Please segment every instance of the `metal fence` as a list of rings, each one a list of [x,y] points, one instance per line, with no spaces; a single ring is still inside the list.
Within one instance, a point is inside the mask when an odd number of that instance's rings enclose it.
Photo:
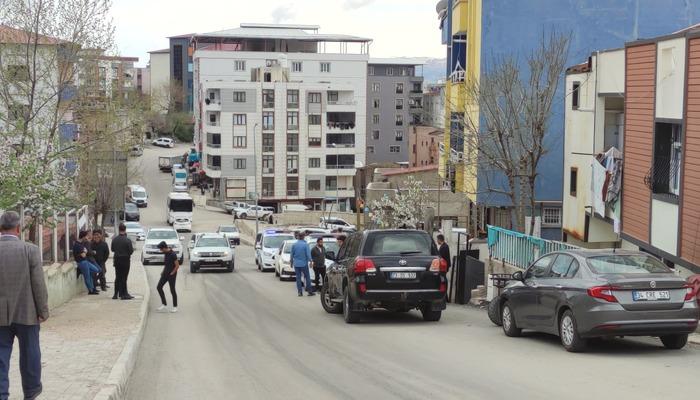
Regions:
[[[501,260],[517,268],[525,269],[534,261],[540,257],[551,252],[570,249],[576,249],[580,247],[557,241],[548,240],[489,225],[488,228],[488,241],[489,255],[491,259]]]

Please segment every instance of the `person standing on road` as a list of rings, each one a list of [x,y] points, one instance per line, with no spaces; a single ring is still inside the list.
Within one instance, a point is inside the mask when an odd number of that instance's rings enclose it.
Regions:
[[[447,271],[451,266],[451,259],[450,250],[448,245],[445,241],[445,238],[443,234],[437,234],[437,240],[438,248],[440,257],[446,261],[447,265]]]
[[[297,240],[293,245],[291,249],[291,254],[290,254],[295,272],[298,296],[303,296],[302,291],[302,274],[304,278],[304,282],[308,295],[311,296],[315,295],[313,287],[310,279],[309,266],[312,262],[312,256],[308,245],[304,240],[305,235],[302,231],[297,234]]]
[[[19,363],[23,390],[25,399],[35,399],[42,393],[41,373],[40,324],[49,318],[48,297],[39,248],[35,245],[20,240],[20,217],[16,212],[7,211],[0,218],[0,292],[0,399],[5,400],[9,398],[9,366],[15,338],[18,338],[20,359]]]
[[[72,251],[74,259],[81,274],[83,275],[85,284],[88,290],[88,295],[98,295],[99,293],[95,287],[93,278],[94,274],[100,273],[100,268],[96,265],[88,260],[88,250],[84,244],[88,235],[88,231],[81,231],[79,234],[79,240],[74,243]]]
[[[106,291],[109,287],[106,282],[106,262],[109,257],[110,251],[109,247],[103,238],[103,232],[99,229],[94,229],[92,235],[92,248],[94,252],[94,257],[98,265],[101,269],[101,272],[97,274],[97,279],[102,291]]]
[[[156,310],[161,312],[165,310],[167,306],[167,303],[163,289],[164,285],[168,282],[173,302],[173,307],[170,312],[174,313],[177,312],[178,303],[176,289],[176,284],[177,272],[179,268],[179,263],[177,255],[172,250],[164,240],[158,244],[158,247],[164,255],[164,267],[159,281],[157,285],[157,290],[161,299],[161,306]]]
[[[326,276],[326,268],[325,264],[326,256],[326,252],[325,248],[323,244],[323,238],[318,238],[316,242],[316,246],[311,250],[311,255],[313,262],[313,269],[315,274],[314,279],[314,284],[316,289],[319,289],[319,281],[321,278],[321,284],[325,284]]]
[[[130,300],[134,298],[128,293],[127,284],[130,267],[130,259],[134,251],[132,241],[127,237],[125,224],[121,223],[119,226],[119,235],[113,239],[111,245],[111,249],[114,254],[114,260],[113,262],[115,270],[114,294],[112,299],[120,298],[123,300]]]

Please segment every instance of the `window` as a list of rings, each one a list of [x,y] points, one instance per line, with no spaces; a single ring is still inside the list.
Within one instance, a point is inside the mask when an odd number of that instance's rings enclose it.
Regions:
[[[379,109],[380,105],[380,100],[378,99],[374,99],[373,102],[373,108],[375,109]]]
[[[209,168],[213,170],[220,170],[221,166],[221,156],[215,155],[217,156],[207,155],[207,163]]]
[[[668,195],[674,197],[679,195],[682,152],[682,128],[681,124],[669,123],[656,123],[655,127],[653,155],[654,155],[653,168],[647,175],[645,180],[654,194]]]
[[[243,60],[236,60],[234,63],[234,70],[237,71],[245,71],[246,69],[246,62]]]
[[[274,177],[263,177],[262,180],[262,196],[265,197],[273,197],[274,195]]]
[[[234,136],[233,139],[233,147],[236,148],[243,148],[247,147],[247,137],[245,136]]]
[[[310,104],[314,104],[321,103],[321,93],[309,93],[308,96],[308,101]]]
[[[330,73],[331,71],[331,66],[329,62],[321,62],[320,65],[320,72],[323,73]]]
[[[234,91],[233,94],[233,102],[239,103],[243,103],[246,102],[246,92],[238,91]]]
[[[319,114],[310,114],[308,117],[309,121],[309,125],[321,125],[321,115]]]
[[[265,152],[274,152],[274,134],[263,134],[262,137],[262,151]]]
[[[403,83],[396,83],[396,94],[403,94],[404,90],[404,86]]]
[[[578,171],[576,167],[572,167],[570,170],[570,195],[575,197],[576,195],[577,197],[577,173]]]
[[[218,117],[216,113],[209,113],[209,125],[213,126],[217,126],[218,124],[217,122],[218,120],[217,116]]]
[[[246,114],[234,114],[233,117],[233,125],[246,125],[247,117],[246,119]]]
[[[375,140],[379,140],[380,136],[380,131],[378,130],[373,130],[372,133],[372,139]]]
[[[395,118],[395,122],[396,126],[403,126],[403,115],[399,114],[397,114]]]
[[[287,177],[287,196],[298,196],[299,194],[298,181],[298,177]]]
[[[287,107],[290,108],[298,108],[299,106],[299,91],[297,90],[287,90]]]
[[[309,137],[308,144],[309,142],[309,147],[320,147],[321,145],[321,138],[319,137]]]
[[[221,146],[221,135],[217,133],[218,134],[207,133],[207,144],[209,147],[216,148],[220,148]]]
[[[303,71],[303,65],[301,61],[293,61],[292,64],[292,72],[299,72],[299,73]]]
[[[182,63],[181,61],[183,57],[183,45],[173,45],[173,55],[172,60],[176,60],[173,65],[173,72],[174,78],[180,82],[184,82]]]
[[[209,100],[214,101],[216,98],[216,93],[214,91],[210,91],[209,94]]]
[[[373,66],[369,66],[368,69],[368,75],[375,75],[375,70]]]
[[[268,112],[263,112],[263,117],[262,115],[263,121],[263,130],[274,130],[274,112],[266,111]]]
[[[376,153],[375,152],[375,147],[373,146],[368,146],[367,149],[367,153],[372,154]]]
[[[526,279],[531,278],[542,278],[546,276],[549,269],[549,266],[553,260],[556,254],[551,254],[543,257],[536,261],[527,271],[525,277]]]
[[[390,153],[400,153],[400,146],[390,146]]]
[[[325,177],[325,189],[328,190],[337,190],[338,186],[337,185],[337,179],[335,176]]]
[[[404,134],[403,130],[396,130],[395,133],[395,140],[398,141],[403,141],[403,138]]]
[[[337,103],[338,101],[338,92],[336,91],[328,91],[327,94],[327,99],[329,103]]]
[[[316,180],[309,180],[308,183],[308,190],[311,191],[320,191],[321,189],[321,182],[322,181],[314,179]]]
[[[373,124],[379,124],[380,122],[380,115],[378,114],[373,114],[372,120]]]
[[[296,112],[287,112],[287,129],[290,130],[298,130],[298,123],[299,113],[295,111]]]
[[[295,174],[298,173],[298,156],[296,155],[288,155],[286,161],[287,159],[287,173]]]
[[[394,75],[394,69],[393,67],[389,67],[386,69],[387,75],[392,76]]]
[[[374,83],[372,83],[371,91],[374,92],[380,92],[381,87],[380,83],[376,82]]]
[[[272,172],[273,169],[274,171],[274,155],[263,155],[262,158],[262,167],[264,172],[269,173],[268,171]]]
[[[309,158],[309,168],[320,168],[320,158]]]
[[[18,82],[20,81],[24,82],[29,80],[29,70],[27,65],[9,65],[6,70],[7,72],[7,77],[9,81],[14,81]]]
[[[299,135],[297,134],[287,134],[287,151],[290,152],[298,152],[299,150]]]
[[[232,161],[234,161],[234,169],[246,169],[246,159],[242,158],[236,158]]]
[[[580,86],[580,82],[573,82],[572,87],[571,96],[572,94],[572,109],[576,110],[577,109],[579,108]]]
[[[406,68],[401,68],[400,70],[400,74],[401,76],[405,76],[407,75],[407,71]]]
[[[542,217],[543,225],[548,225],[561,226],[561,209],[552,207],[544,207],[542,213]]]
[[[397,110],[401,110],[403,109],[403,105],[404,103],[403,99],[396,99],[395,102],[396,108]]]
[[[263,108],[274,108],[275,102],[275,96],[274,89],[263,89],[262,92],[262,96]]]
[[[556,258],[552,264],[548,277],[553,278],[569,278],[574,276],[576,272],[572,270],[573,274],[569,276],[569,272],[573,266],[577,271],[578,267],[578,264],[572,256],[565,254],[558,254]]]

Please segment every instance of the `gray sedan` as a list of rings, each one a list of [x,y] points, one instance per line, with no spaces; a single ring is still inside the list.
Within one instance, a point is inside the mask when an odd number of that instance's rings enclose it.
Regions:
[[[588,338],[623,336],[659,336],[665,348],[680,349],[687,343],[688,334],[694,332],[698,325],[699,312],[692,288],[659,260],[648,254],[639,252],[574,250],[547,254],[533,263],[526,271],[513,273],[513,279],[497,300],[504,332],[508,336],[519,336],[522,329],[530,329],[560,336],[562,345],[569,351],[580,351],[584,349]]]

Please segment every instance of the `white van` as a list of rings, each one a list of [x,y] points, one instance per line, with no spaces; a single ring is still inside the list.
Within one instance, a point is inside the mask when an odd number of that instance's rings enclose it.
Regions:
[[[178,231],[191,231],[192,227],[192,222],[194,202],[189,194],[185,193],[169,193],[166,203],[166,222],[171,225]]]
[[[127,203],[128,202],[136,204],[139,207],[147,207],[148,203],[148,196],[145,188],[139,185],[128,185],[127,187],[125,199]]]
[[[309,207],[305,205],[301,204],[285,204],[281,207],[283,212],[292,211],[308,211]]]

